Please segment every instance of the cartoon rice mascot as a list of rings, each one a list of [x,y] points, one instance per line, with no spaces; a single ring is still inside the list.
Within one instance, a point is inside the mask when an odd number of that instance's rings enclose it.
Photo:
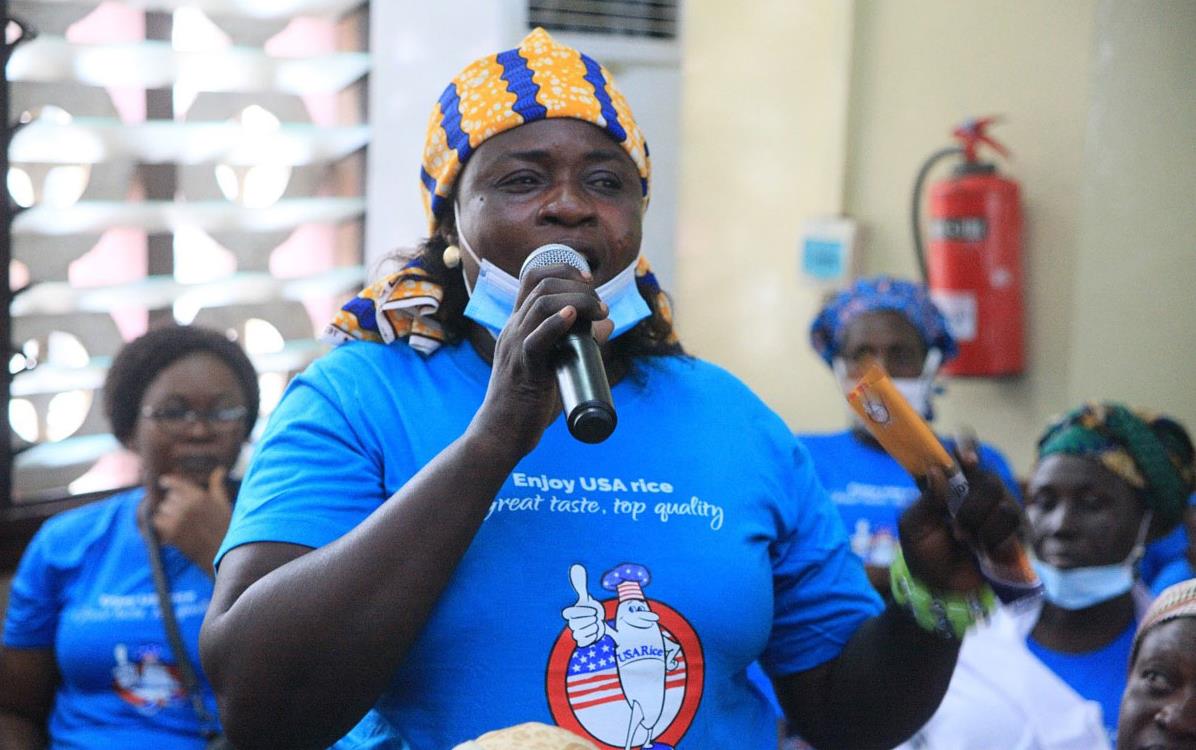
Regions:
[[[609,635],[616,645],[616,665],[622,692],[631,710],[624,746],[628,750],[637,745],[646,750],[665,750],[665,746],[653,742],[664,707],[667,671],[676,668],[680,646],[660,630],[658,614],[651,612],[642,588],[650,583],[651,575],[643,565],[624,563],[604,573],[601,584],[604,589],[617,592],[618,602],[614,623],[605,622],[603,605],[588,594],[586,569],[577,563],[570,568],[570,577],[579,601],[562,611],[578,647],[586,647]]]

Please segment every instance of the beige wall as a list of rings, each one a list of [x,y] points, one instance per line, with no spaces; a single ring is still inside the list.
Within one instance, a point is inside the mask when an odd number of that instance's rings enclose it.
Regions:
[[[1093,67],[1094,86],[1087,131],[1080,255],[1076,270],[1076,299],[1071,328],[1070,389],[1073,398],[1108,396],[1165,410],[1179,417],[1196,434],[1196,2],[1133,2],[1101,0],[1096,16],[1101,48]],[[1120,366],[1106,366],[1112,357]]]
[[[1036,435],[1051,415],[1086,397],[1113,397],[1165,408],[1196,428],[1196,390],[1184,376],[1196,369],[1195,263],[1189,246],[1196,232],[1190,196],[1196,191],[1196,150],[1192,145],[1196,66],[1190,53],[1196,5],[1161,1],[1119,6],[1118,0],[902,0],[810,0],[733,4],[707,0],[686,5],[678,303],[681,334],[692,350],[738,373],[798,430],[835,428],[843,423],[841,400],[824,366],[809,352],[804,333],[818,296],[796,280],[796,233],[803,217],[841,209],[862,225],[862,271],[914,274],[908,215],[911,183],[924,156],[949,142],[949,128],[969,115],[1002,114],[1007,119],[993,133],[1013,150],[1014,159],[1001,168],[1022,183],[1025,223],[1029,373],[1013,380],[953,380],[939,412],[943,431],[967,422],[1008,453],[1018,471],[1029,469]]]
[[[797,283],[797,232],[804,217],[841,211],[850,63],[851,3],[838,0],[772,0],[748,3],[726,3],[721,0],[693,0],[686,4],[683,62],[681,192],[678,222],[676,307],[681,338],[691,352],[726,366],[745,380],[795,426],[832,425],[844,409],[825,397],[833,395],[832,380],[804,341],[806,325],[818,307],[817,293]]]

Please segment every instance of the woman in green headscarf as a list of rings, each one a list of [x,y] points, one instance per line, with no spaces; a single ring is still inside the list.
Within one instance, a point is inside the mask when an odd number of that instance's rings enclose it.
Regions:
[[[1173,419],[1113,403],[1090,403],[1073,410],[1049,426],[1039,441],[1038,460],[1029,483],[1026,506],[1035,565],[1045,586],[1045,602],[1027,639],[1029,650],[1079,694],[1101,704],[1106,726],[1115,737],[1118,702],[1124,687],[1133,635],[1148,595],[1136,582],[1136,568],[1146,542],[1171,531],[1179,523],[1193,487],[1193,443],[1184,428]]]
[[[1038,458],[1026,490],[1027,540],[1046,592],[1041,607],[1030,610],[1001,609],[988,624],[968,632],[948,691],[934,717],[902,750],[979,750],[1014,747],[1038,750],[1107,750],[1114,746],[1120,697],[1124,686],[1135,631],[1150,598],[1135,569],[1144,543],[1176,527],[1193,484],[1193,446],[1185,429],[1172,419],[1108,403],[1079,406],[1048,426],[1038,443]]]

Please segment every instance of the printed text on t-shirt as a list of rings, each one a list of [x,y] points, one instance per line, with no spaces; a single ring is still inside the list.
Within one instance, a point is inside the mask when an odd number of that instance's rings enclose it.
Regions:
[[[555,512],[628,516],[636,522],[645,517],[653,517],[663,524],[675,518],[688,516],[707,520],[710,530],[718,531],[724,525],[724,510],[722,506],[692,495],[688,500],[654,499],[653,495],[673,495],[676,491],[673,483],[639,477],[631,479],[595,476],[562,477],[516,472],[511,475],[511,482],[515,487],[539,490],[532,495],[498,496],[492,502],[486,518],[500,512]],[[574,495],[578,490],[610,495],[609,500],[583,495]]]

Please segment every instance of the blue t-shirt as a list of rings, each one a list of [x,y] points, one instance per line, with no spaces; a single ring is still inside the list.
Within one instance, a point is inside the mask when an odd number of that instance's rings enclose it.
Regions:
[[[809,452],[819,479],[838,508],[853,550],[866,564],[887,567],[892,561],[898,539],[898,517],[920,495],[915,483],[907,471],[880,447],[866,443],[846,430],[827,434],[805,434],[797,436]],[[981,444],[978,450],[981,467],[997,474],[1016,498],[1020,498],[1020,490],[1004,457],[992,446]]]
[[[635,702],[646,717],[634,727],[633,745],[644,745],[649,733],[658,746],[697,749],[775,745],[775,721],[764,698],[749,685],[744,670],[757,658],[774,674],[796,673],[835,658],[860,624],[882,608],[850,550],[833,506],[816,481],[808,457],[777,416],[727,372],[697,360],[669,357],[648,359],[612,390],[620,424],[608,441],[590,446],[571,438],[559,416],[507,479],[420,635],[377,704],[337,748],[411,747],[415,750],[440,750],[493,729],[529,721],[555,723],[609,745],[623,747]],[[483,400],[491,370],[468,344],[444,347],[425,359],[404,344],[349,343],[333,351],[292,382],[258,445],[220,554],[243,543],[274,541],[321,547],[351,530],[464,431]],[[584,591],[603,605],[604,638],[579,648],[561,612],[580,601],[570,579],[574,565],[585,573]],[[631,627],[645,607],[660,619],[648,628]]]
[[[1173,560],[1162,567],[1156,574],[1153,581],[1149,582],[1149,589],[1151,594],[1157,598],[1165,589],[1173,585],[1196,577],[1196,571],[1186,558]]]
[[[52,748],[149,748],[197,750],[205,746],[199,721],[181,683],[160,615],[146,547],[136,523],[136,510],[145,493],[139,487],[47,519],[27,548],[13,580],[2,640],[8,649],[52,649],[61,675],[48,728]],[[206,707],[213,717],[217,714],[214,696],[199,667],[198,640],[200,627],[212,594],[212,580],[175,548],[165,545],[162,555],[183,640],[199,677]]]
[[[1104,723],[1109,735],[1111,745],[1116,745],[1117,723],[1121,699],[1128,677],[1127,673],[1133,640],[1138,623],[1133,623],[1110,644],[1098,650],[1085,653],[1063,653],[1049,649],[1027,635],[1026,642],[1029,649],[1036,657],[1084,698],[1098,702],[1101,706]]]
[[[1193,569],[1188,560],[1189,539],[1185,525],[1181,522],[1172,532],[1146,545],[1145,553],[1139,565],[1139,575],[1155,596],[1168,586],[1193,577]]]

